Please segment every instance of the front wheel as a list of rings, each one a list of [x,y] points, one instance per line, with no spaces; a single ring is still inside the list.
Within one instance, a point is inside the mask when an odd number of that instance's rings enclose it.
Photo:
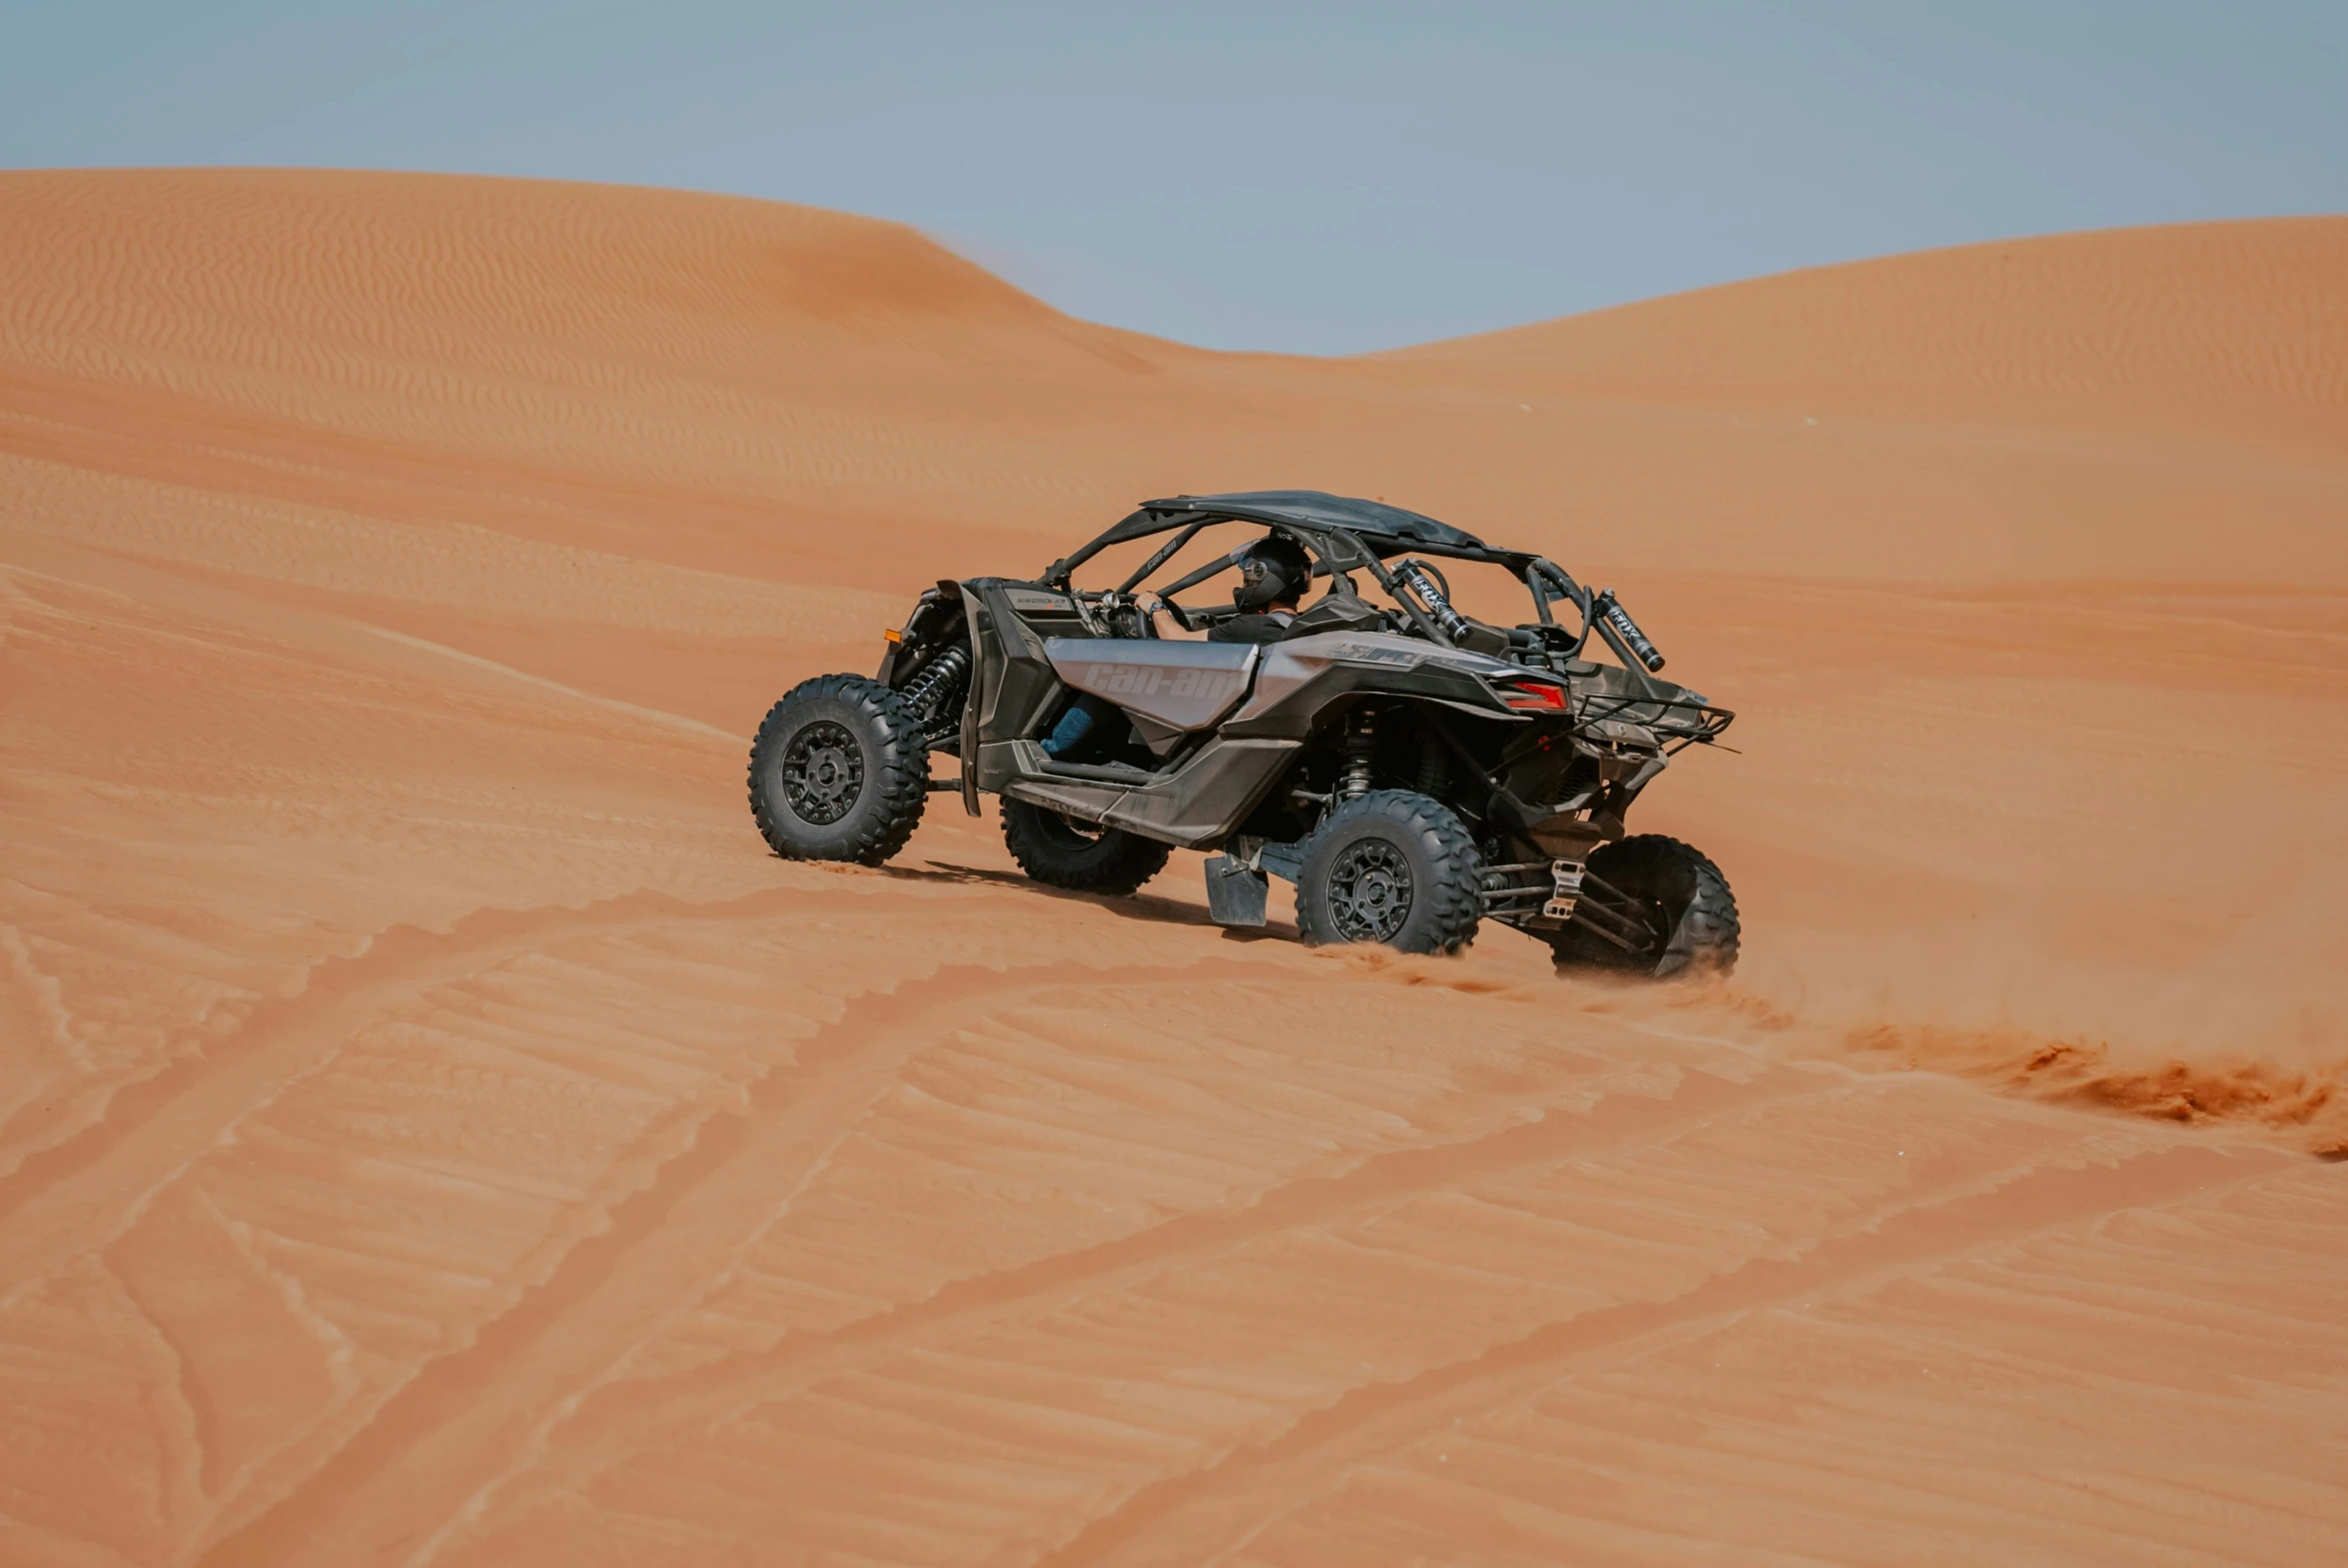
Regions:
[[[749,768],[749,798],[760,830],[776,854],[795,859],[853,861],[877,867],[903,848],[924,812],[928,784],[928,756],[920,718],[895,690],[866,678],[836,674],[803,682],[770,710],[752,747]]]
[[[1472,941],[1481,914],[1481,860],[1470,836],[1455,814],[1430,796],[1409,791],[1380,789],[1341,804],[1304,842],[1295,891],[1299,931],[1307,943],[1380,943],[1408,953],[1455,953]]]
[[[1548,938],[1559,970],[1600,969],[1658,979],[1730,972],[1738,957],[1740,922],[1735,899],[1723,874],[1709,858],[1682,840],[1644,833],[1601,844],[1587,858],[1581,903],[1595,905]]]

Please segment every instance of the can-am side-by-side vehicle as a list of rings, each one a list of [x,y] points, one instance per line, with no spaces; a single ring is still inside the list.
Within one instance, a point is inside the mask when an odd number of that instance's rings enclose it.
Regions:
[[[926,589],[872,677],[828,675],[802,682],[769,712],[750,754],[750,798],[760,831],[781,856],[882,864],[906,845],[931,792],[958,789],[970,813],[994,792],[1011,852],[1032,877],[1060,888],[1129,894],[1161,870],[1174,847],[1205,850],[1208,909],[1224,925],[1262,925],[1270,875],[1293,881],[1298,928],[1308,942],[1378,942],[1411,952],[1455,952],[1492,920],[1546,941],[1560,964],[1662,976],[1731,968],[1740,936],[1734,897],[1714,862],[1677,838],[1626,832],[1626,813],[1679,749],[1715,741],[1734,715],[1657,676],[1665,661],[1620,604],[1536,554],[1487,546],[1467,533],[1397,507],[1312,492],[1262,492],[1154,500],[1035,579],[977,578]],[[1533,620],[1499,627],[1463,614],[1443,567],[1499,568],[1528,592]],[[1079,586],[1098,556],[1164,536],[1120,581]],[[1243,579],[1229,606],[1186,606],[1177,597],[1233,570]],[[960,759],[958,780],[932,780],[936,754]]]

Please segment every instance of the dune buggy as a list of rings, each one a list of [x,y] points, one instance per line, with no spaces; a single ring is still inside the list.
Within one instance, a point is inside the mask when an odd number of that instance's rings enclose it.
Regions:
[[[1546,941],[1559,963],[1663,976],[1732,967],[1740,933],[1732,892],[1711,859],[1673,837],[1627,834],[1625,815],[1677,750],[1715,742],[1734,715],[1658,677],[1665,660],[1610,592],[1592,593],[1538,554],[1500,549],[1430,518],[1379,503],[1296,490],[1154,500],[1036,578],[943,581],[924,592],[872,678],[837,674],[805,681],[771,709],[750,752],[750,798],[759,828],[779,855],[881,864],[905,846],[931,792],[957,789],[971,814],[993,792],[1012,855],[1039,882],[1096,893],[1129,894],[1162,869],[1174,847],[1206,850],[1206,904],[1219,923],[1263,925],[1269,876],[1294,882],[1297,926],[1307,942],[1378,942],[1411,952],[1457,951],[1488,919]],[[1310,593],[1271,643],[1217,642],[1213,632],[1241,609],[1186,604],[1178,597],[1239,566],[1263,538],[1290,540],[1310,563]],[[1440,565],[1498,568],[1529,594],[1533,619],[1504,627],[1468,615]],[[1074,706],[1105,715],[1080,747],[1047,750]],[[1108,559],[1128,568],[1079,587],[1079,573]],[[958,779],[932,780],[932,757],[958,757]]]

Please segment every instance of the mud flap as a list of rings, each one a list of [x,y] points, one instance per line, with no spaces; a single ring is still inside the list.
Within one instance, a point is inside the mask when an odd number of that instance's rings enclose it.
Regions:
[[[1209,916],[1218,924],[1228,926],[1260,927],[1266,923],[1268,880],[1265,874],[1227,856],[1217,854],[1204,861]]]

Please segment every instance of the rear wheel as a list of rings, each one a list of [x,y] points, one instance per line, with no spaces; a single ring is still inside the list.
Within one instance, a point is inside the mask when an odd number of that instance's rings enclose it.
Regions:
[[[1169,845],[1147,837],[1076,818],[1050,808],[1007,797],[1000,800],[1000,811],[1007,844],[1016,860],[1031,877],[1046,884],[1072,890],[1129,895],[1163,869],[1172,851]]]
[[[1602,844],[1588,856],[1581,911],[1549,940],[1559,969],[1596,969],[1661,978],[1729,973],[1737,960],[1741,925],[1734,897],[1724,876],[1709,858],[1680,839],[1645,833]],[[1622,943],[1607,939],[1602,930],[1623,938]]]
[[[1304,842],[1296,892],[1297,923],[1307,943],[1379,943],[1407,952],[1456,952],[1472,941],[1481,914],[1480,859],[1472,839],[1455,814],[1431,797],[1411,791],[1379,789],[1338,806]]]
[[[927,796],[928,755],[919,718],[896,691],[860,676],[834,675],[805,681],[772,708],[760,729],[749,759],[749,792],[755,819],[774,852],[789,858],[882,864],[903,847],[923,814]]]

